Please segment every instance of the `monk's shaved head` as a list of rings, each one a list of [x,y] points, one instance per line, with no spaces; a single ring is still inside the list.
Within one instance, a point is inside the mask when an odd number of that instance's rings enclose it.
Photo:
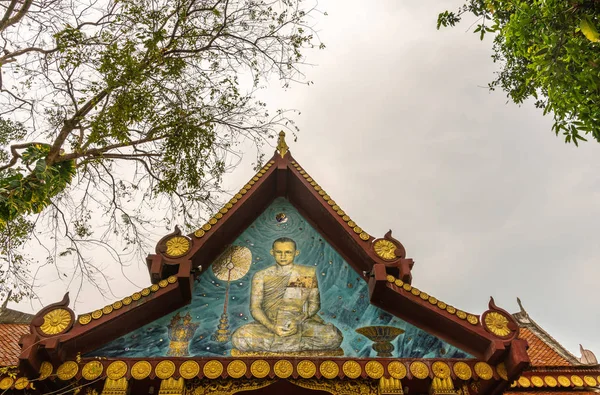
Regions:
[[[294,247],[294,249],[297,249],[297,246],[295,240],[292,239],[287,237],[280,237],[273,242],[272,248],[276,247],[275,246],[275,243],[292,243]]]

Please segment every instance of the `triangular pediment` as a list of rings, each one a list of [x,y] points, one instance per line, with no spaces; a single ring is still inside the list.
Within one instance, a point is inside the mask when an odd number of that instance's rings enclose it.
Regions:
[[[287,199],[279,197],[268,206],[194,282],[190,305],[185,306],[110,342],[87,356],[130,358],[180,356],[204,357],[281,355],[371,358],[376,357],[415,358],[470,358],[467,353],[383,310],[370,303],[367,283],[361,277]],[[284,258],[284,265],[277,264],[271,252],[275,240],[294,240],[298,256]],[[276,243],[277,250],[293,248],[289,241]],[[277,335],[269,325],[279,327],[284,336]]]

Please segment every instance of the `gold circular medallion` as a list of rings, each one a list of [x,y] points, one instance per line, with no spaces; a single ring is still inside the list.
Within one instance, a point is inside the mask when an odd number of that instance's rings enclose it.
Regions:
[[[424,379],[428,377],[429,373],[429,369],[426,364],[420,361],[414,361],[416,362],[412,362],[409,368],[413,376],[419,379]]]
[[[134,301],[140,300],[142,295],[141,294],[140,292],[136,292],[131,296]]]
[[[115,310],[117,310],[121,308],[122,308],[123,304],[121,301],[117,301],[113,303],[112,306]]]
[[[437,298],[430,296],[428,300],[429,300],[430,304],[435,305],[438,303],[438,302]]]
[[[171,377],[175,372],[176,368],[175,369],[175,365],[172,361],[168,360],[163,360],[158,363],[155,368],[155,372],[156,376],[160,379],[167,379]]]
[[[269,363],[263,360],[255,360],[251,365],[250,370],[253,376],[257,378],[262,378],[266,377],[269,373],[270,371],[270,367]]]
[[[164,288],[169,284],[167,280],[165,279],[161,280],[160,279],[159,284],[158,282],[159,287]]]
[[[211,225],[215,225],[218,221],[218,219],[214,217],[210,219],[209,222]]]
[[[180,376],[187,380],[190,380],[194,378],[199,374],[200,370],[199,364],[197,362],[190,360],[189,360],[182,363],[179,368],[179,372]]]
[[[199,229],[194,232],[194,236],[198,238],[202,238],[205,234],[205,231],[204,230],[200,228],[201,229]]]
[[[396,279],[393,275],[389,275],[389,273],[386,277],[386,280],[391,283],[394,283]]]
[[[450,377],[450,368],[445,362],[437,361],[433,363],[432,367],[432,371],[436,377],[444,379]]]
[[[571,381],[576,387],[580,387],[583,386],[584,383],[580,376],[572,375],[571,377]]]
[[[235,198],[239,200],[242,199],[243,195],[242,197],[242,194],[238,193],[235,195]]]
[[[68,361],[59,366],[57,370],[57,375],[60,380],[66,381],[71,379],[77,375],[79,368],[78,364],[74,361]]]
[[[502,379],[507,381],[508,380],[507,371],[504,363],[502,362],[496,366],[496,370],[498,374]]]
[[[406,375],[407,371],[405,365],[402,363],[398,361],[393,361],[388,364],[387,369],[391,377],[398,379],[404,379]]]
[[[39,376],[38,380],[41,381],[45,380],[47,378],[51,375],[53,371],[53,367],[51,363],[47,361],[43,361],[41,365],[39,372]]]
[[[291,362],[287,360],[278,360],[274,365],[273,369],[277,377],[284,378],[290,377],[293,371],[293,366]]]
[[[451,314],[455,314],[456,312],[456,308],[452,306],[446,306],[446,311]]]
[[[365,371],[369,377],[370,377],[374,379],[378,379],[382,377],[384,373],[384,368],[382,364],[380,362],[376,361],[369,361],[365,366]]]
[[[373,248],[376,254],[381,258],[385,260],[393,260],[397,258],[395,252],[396,248],[395,244],[388,240],[384,239],[377,239],[373,245]]]
[[[422,291],[420,295],[419,295],[421,299],[426,300],[428,300],[429,296],[427,293],[423,292]]]
[[[356,226],[357,226],[355,222],[353,221],[349,221],[348,224],[349,227],[354,228]]]
[[[128,296],[129,297],[126,297],[122,300],[123,304],[127,306],[127,305],[131,304],[133,300],[132,297]]]
[[[175,236],[166,241],[165,246],[166,244],[166,250],[165,255],[172,257],[180,257],[186,254],[189,250],[191,246],[189,241],[186,237],[182,236]]]
[[[332,379],[338,376],[339,372],[339,368],[337,364],[331,360],[327,360],[327,361],[322,362],[319,367],[320,372],[322,376],[328,379]]]
[[[508,327],[509,320],[503,315],[497,312],[491,311],[493,312],[488,312],[485,316],[485,327],[493,334],[499,337],[505,337],[509,335],[511,331]]]
[[[10,388],[13,384],[14,381],[15,380],[10,377],[5,377],[1,380],[0,381],[0,389],[2,390],[6,390]]]
[[[361,240],[367,241],[368,239],[369,241],[370,235],[365,232],[361,232],[359,236]]]
[[[531,386],[531,382],[530,381],[527,377],[523,376],[521,376],[518,380],[519,387],[520,386],[526,388],[527,388]]]
[[[247,368],[246,363],[240,360],[234,360],[229,363],[227,367],[227,372],[230,377],[235,378],[240,378],[245,375],[247,371]]]
[[[342,366],[342,370],[345,376],[352,379],[355,379],[361,376],[362,372],[362,370],[361,366],[358,362],[351,360],[345,362]]]
[[[493,376],[493,370],[490,365],[484,362],[477,362],[474,367],[474,369],[476,373],[481,379],[486,380],[490,380]]]
[[[153,284],[152,286],[151,284],[150,290],[151,292],[155,292],[159,290],[160,289],[159,285],[155,284]]]
[[[218,211],[222,214],[226,214],[229,210],[229,208],[225,207],[222,208]],[[254,184],[254,181],[251,181],[252,184]]]
[[[103,364],[98,361],[90,361],[83,367],[82,372],[82,377],[87,380],[89,381],[94,380],[100,376],[102,374],[103,370]]]
[[[151,372],[152,368],[151,364],[147,361],[138,361],[132,366],[131,371],[131,375],[134,379],[138,380],[142,380],[149,376]]]
[[[474,315],[470,314],[468,315],[467,316],[467,320],[470,324],[475,325],[477,325],[479,321],[478,317]]]
[[[466,381],[472,378],[472,371],[469,365],[464,362],[458,362],[453,365],[453,370],[456,376],[462,380]]]
[[[148,296],[150,293],[151,292],[149,288],[144,288],[141,292],[142,296]]]
[[[314,187],[315,190],[318,191],[322,190],[323,189],[319,186],[315,184]]]
[[[571,383],[569,379],[565,376],[561,375],[562,376],[558,376],[558,382],[561,386],[566,387],[570,387],[571,385]]]
[[[350,217],[346,215],[345,214],[342,218],[342,220],[346,222],[350,221]]]
[[[594,387],[598,384],[594,377],[590,376],[584,376],[584,382],[585,382],[587,386]]]
[[[401,287],[405,284],[404,283],[402,280],[398,279],[396,279],[394,283],[397,287]]]
[[[362,228],[358,227],[360,226],[355,226],[353,229],[353,230],[356,234],[360,234],[362,232]]]
[[[208,362],[203,366],[203,372],[204,376],[210,379],[214,379],[220,376],[223,372],[223,366],[221,362],[214,360],[212,360]]]
[[[403,285],[403,289],[407,291],[411,291],[412,287],[410,284],[406,283]]]
[[[127,364],[123,361],[114,361],[107,367],[106,372],[107,377],[113,380],[117,380],[123,377],[124,377],[127,372],[128,368]]]
[[[27,387],[29,383],[28,379],[25,377],[21,377],[17,379],[14,385],[16,390],[21,390]]]
[[[536,387],[542,387],[544,384],[544,382],[542,378],[538,376],[532,376],[531,379],[532,384]]]
[[[84,314],[80,316],[79,315],[78,322],[82,325],[86,325],[90,323],[92,319],[91,315],[89,314]]]
[[[215,218],[218,220],[222,218],[223,216],[224,215],[220,212],[217,212],[214,217]]]
[[[99,310],[96,310],[91,313],[91,317],[94,319],[98,319],[102,317],[103,313],[102,314],[102,310],[98,309]]]
[[[467,314],[463,311],[459,310],[456,313],[456,315],[458,318],[463,320],[467,318]]]
[[[303,378],[312,378],[316,373],[316,365],[311,361],[307,360],[303,360],[298,363],[296,367],[299,376]]]
[[[201,229],[205,231],[206,232],[210,230],[212,226],[210,225],[212,224],[207,223],[203,225]]]
[[[413,287],[411,290],[411,293],[416,296],[419,296],[421,292],[418,288]]]
[[[545,376],[544,378],[544,382],[545,382],[547,386],[552,387],[556,387],[557,385],[558,384],[556,379],[552,376]]]
[[[440,309],[444,309],[448,306],[447,305],[445,302],[441,301],[438,300],[437,305]]]
[[[176,276],[171,276],[167,278],[168,283],[173,284],[178,281]]]
[[[113,307],[110,305],[103,307],[102,312],[103,310],[103,314],[109,314],[113,311]]]

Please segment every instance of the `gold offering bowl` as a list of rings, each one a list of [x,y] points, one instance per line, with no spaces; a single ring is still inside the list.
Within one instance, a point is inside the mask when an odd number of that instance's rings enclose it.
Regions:
[[[389,326],[368,326],[356,329],[356,332],[366,337],[375,343],[373,343],[372,347],[377,353],[377,357],[392,357],[392,352],[395,348],[391,343],[396,337],[405,332],[403,329]]]

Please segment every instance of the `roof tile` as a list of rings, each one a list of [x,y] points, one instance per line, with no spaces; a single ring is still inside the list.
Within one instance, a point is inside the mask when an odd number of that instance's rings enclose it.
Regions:
[[[541,339],[527,328],[521,327],[520,329],[519,338],[525,340],[529,343],[529,347],[527,351],[532,366],[572,366],[572,364],[560,355]],[[536,394],[541,394],[540,392],[536,392]]]
[[[18,343],[21,336],[29,332],[29,324],[0,324],[0,366],[9,366],[18,364],[18,357],[21,351],[20,347]]]

